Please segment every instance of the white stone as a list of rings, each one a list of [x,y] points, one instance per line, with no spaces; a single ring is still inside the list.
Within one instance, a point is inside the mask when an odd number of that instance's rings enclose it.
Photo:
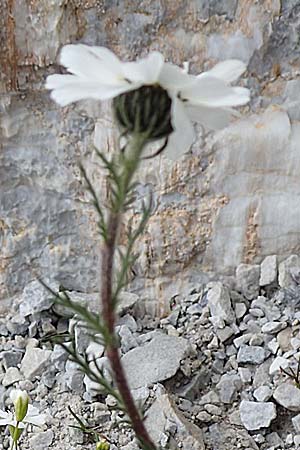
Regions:
[[[25,317],[35,313],[38,313],[48,309],[51,307],[55,300],[53,294],[46,289],[39,281],[34,280],[30,283],[26,285],[22,294],[19,309],[21,315]],[[54,291],[58,290],[58,283],[53,284],[52,281],[50,286]]]
[[[300,414],[297,415],[292,418],[292,422],[295,430],[297,433],[300,433]]]
[[[237,284],[239,289],[244,296],[249,300],[255,299],[259,293],[259,288],[260,266],[258,265],[240,264],[236,270],[236,274]]]
[[[170,421],[176,424],[176,438],[183,444],[182,449],[204,450],[205,447],[201,430],[191,422],[187,420],[181,412],[177,408],[168,395],[162,395],[156,399],[147,412],[145,423],[145,425],[150,435],[154,442],[159,443]]]
[[[30,448],[33,450],[46,450],[50,447],[52,443],[54,438],[54,434],[52,430],[46,430],[48,431],[40,432],[36,433],[34,436],[30,438]]]
[[[284,329],[287,327],[287,323],[285,322],[278,322],[272,321],[274,322],[268,322],[262,326],[262,329],[261,329],[263,333],[274,334],[275,334]]]
[[[273,394],[274,399],[282,406],[291,411],[300,412],[300,391],[295,385],[288,382],[285,382],[276,388]]]
[[[144,345],[133,349],[128,352],[122,357],[122,361],[129,385],[131,389],[136,389],[159,381],[163,381],[175,375],[180,366],[180,361],[192,351],[189,343],[186,339],[170,336],[156,332],[152,340]]]
[[[224,322],[229,324],[234,321],[234,313],[232,307],[228,289],[219,282],[212,282],[208,284],[209,289],[207,295],[208,306],[210,311],[213,323],[219,328],[224,328]]]
[[[40,376],[49,361],[51,357],[52,351],[29,346],[27,346],[25,354],[22,360],[20,369],[26,378],[30,380],[34,379],[36,376]]]
[[[252,336],[252,334],[251,333],[247,333],[233,340],[233,342],[236,348],[240,348],[243,345],[249,342]]]
[[[277,277],[277,256],[275,255],[270,255],[265,258],[262,262],[260,266],[260,276],[259,285],[261,286],[265,286],[271,284],[276,281]]]
[[[23,379],[23,375],[20,372],[18,368],[14,367],[9,367],[6,372],[2,381],[2,385],[6,387],[10,386],[15,383]]]
[[[235,314],[237,319],[241,319],[246,313],[247,312],[247,308],[245,304],[241,302],[239,302],[235,304]]]
[[[274,355],[277,354],[277,353],[279,349],[279,344],[276,339],[277,338],[273,338],[270,342],[268,342],[267,346],[268,348]]]
[[[242,345],[239,349],[237,357],[238,364],[239,363],[260,364],[264,361],[266,356],[264,348],[258,346],[254,346]]]
[[[280,372],[282,367],[283,370],[289,367],[289,361],[285,358],[281,356],[279,356],[275,358],[271,365],[269,369],[269,374],[272,375],[273,375]]]
[[[298,350],[300,347],[300,339],[295,337],[296,338],[291,338],[291,342],[290,340],[291,346],[292,346],[294,350]]]
[[[272,391],[270,387],[266,385],[262,385],[264,386],[261,386],[256,389],[253,394],[256,400],[260,402],[264,402],[268,401],[271,397],[272,395]]]
[[[252,379],[252,375],[251,371],[247,368],[238,368],[238,372],[240,376],[242,382],[245,383],[250,383]]]
[[[257,430],[263,428],[269,427],[272,420],[276,418],[276,407],[274,403],[270,402],[255,402],[243,400],[242,401],[239,408],[241,421],[247,430]]]
[[[298,284],[296,280],[299,275],[300,271],[300,257],[297,255],[291,255],[290,257],[283,261],[279,264],[279,269],[278,279],[280,287],[287,288],[292,286],[296,286]]]

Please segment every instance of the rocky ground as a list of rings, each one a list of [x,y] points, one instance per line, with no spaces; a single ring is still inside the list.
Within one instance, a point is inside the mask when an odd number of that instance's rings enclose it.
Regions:
[[[157,319],[142,314],[138,296],[132,293],[123,293],[118,326],[122,357],[134,397],[147,411],[146,424],[153,438],[164,448],[182,448],[186,450],[209,450],[258,449],[267,450],[300,448],[300,391],[293,380],[283,373],[281,369],[296,371],[300,350],[300,257],[293,255],[278,265],[276,256],[269,256],[259,265],[239,265],[234,277],[191,286],[185,292],[170,299],[171,311],[168,317]],[[57,307],[37,282],[32,282],[25,290],[9,316],[0,320],[0,408],[10,408],[9,393],[14,386],[27,390],[34,405],[48,417],[44,430],[31,430],[23,441],[22,450],[62,450],[93,449],[94,445],[81,431],[71,427],[75,422],[68,410],[68,405],[90,425],[97,425],[99,430],[111,443],[111,450],[137,450],[133,435],[124,424],[122,415],[113,410],[114,398],[95,392],[93,383],[82,374],[61,348],[49,339],[52,334],[74,331],[78,351],[82,353],[87,348],[90,355],[94,354],[109,377],[104,349],[101,345],[90,342],[86,333],[66,309]],[[97,294],[69,293],[76,302],[88,301],[92,310],[97,306]],[[1,448],[8,449],[9,440],[3,427],[0,437]]]

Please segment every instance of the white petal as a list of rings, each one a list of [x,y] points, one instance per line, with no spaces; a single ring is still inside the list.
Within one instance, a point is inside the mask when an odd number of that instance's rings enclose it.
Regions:
[[[168,158],[172,160],[176,160],[189,150],[195,138],[194,129],[189,118],[188,117],[182,102],[175,97],[172,102],[172,123],[174,131],[169,137],[168,144],[166,148],[163,153]]]
[[[44,424],[46,416],[42,414],[39,414],[39,410],[31,405],[28,406],[28,411],[24,419],[23,418],[24,423],[28,423],[32,424],[36,426],[40,426]]]
[[[31,424],[35,426],[41,426],[45,424],[45,420],[46,416],[42,414],[34,416],[26,416],[23,422]]]
[[[15,404],[18,400],[20,397],[24,403],[29,402],[29,397],[26,391],[24,390],[17,389],[13,389],[10,393],[10,397],[13,403]]]
[[[47,77],[46,88],[53,90],[51,94],[52,99],[62,106],[65,106],[70,103],[84,99],[90,99],[105,100],[116,96],[124,92],[136,88],[132,85],[129,85],[125,82],[121,83],[117,86],[106,85],[102,85],[96,82],[83,79],[73,75],[51,75]]]
[[[122,79],[122,63],[113,52],[103,47],[94,47],[81,44],[69,45],[63,47],[60,56],[60,63],[68,69],[68,71],[80,77],[106,84],[118,84],[120,79]]]
[[[123,73],[124,77],[133,82],[137,82],[143,84],[153,84],[157,82],[159,77],[160,72],[164,64],[164,58],[162,54],[158,52],[152,52],[145,58],[141,59],[137,62],[133,62],[123,63]]]
[[[213,107],[218,107],[237,106],[246,104],[250,98],[250,93],[248,89],[240,87],[234,87],[228,86],[222,81],[216,78],[205,76],[207,77],[200,78],[191,86],[181,91],[181,98],[186,100],[195,105],[201,105]]]
[[[230,109],[220,108],[213,108],[199,105],[195,106],[186,106],[187,113],[190,118],[193,122],[197,122],[204,126],[207,130],[216,130],[221,129],[228,125],[232,116],[237,114],[236,112]]]
[[[160,73],[158,81],[160,85],[166,89],[172,89],[176,90],[184,88],[195,83],[195,76],[190,75],[183,70],[176,66],[169,63],[165,63]]]
[[[0,418],[8,420],[11,420],[13,417],[12,413],[8,412],[10,413],[0,410]]]
[[[227,83],[230,83],[236,80],[245,72],[246,68],[246,64],[239,60],[230,59],[230,60],[223,61],[217,64],[210,70],[199,75],[198,77],[200,78],[207,75],[220,79]]]

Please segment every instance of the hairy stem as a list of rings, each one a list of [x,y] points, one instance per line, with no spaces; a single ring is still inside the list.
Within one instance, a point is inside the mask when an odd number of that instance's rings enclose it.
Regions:
[[[107,328],[108,334],[112,337],[108,343],[106,350],[118,389],[121,395],[133,428],[140,442],[149,450],[156,450],[155,446],[150,438],[134,402],[127,382],[126,377],[120,358],[117,340],[115,338],[115,323],[116,317],[114,303],[112,299],[113,269],[114,256],[117,243],[119,228],[126,200],[126,195],[134,174],[138,167],[143,147],[145,143],[145,137],[139,134],[133,136],[128,148],[122,165],[120,174],[122,186],[122,194],[118,201],[109,212],[107,223],[107,236],[103,243],[101,255],[101,291],[102,313],[104,322]]]

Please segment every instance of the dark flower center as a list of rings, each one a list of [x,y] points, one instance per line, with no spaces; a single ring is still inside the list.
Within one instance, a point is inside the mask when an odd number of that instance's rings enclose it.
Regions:
[[[122,94],[114,98],[113,103],[114,112],[117,120],[121,127],[130,133],[144,133],[148,135],[148,140],[160,139],[169,135],[173,130],[171,122],[171,107],[172,101],[165,89],[158,85],[146,85],[136,89]]]

